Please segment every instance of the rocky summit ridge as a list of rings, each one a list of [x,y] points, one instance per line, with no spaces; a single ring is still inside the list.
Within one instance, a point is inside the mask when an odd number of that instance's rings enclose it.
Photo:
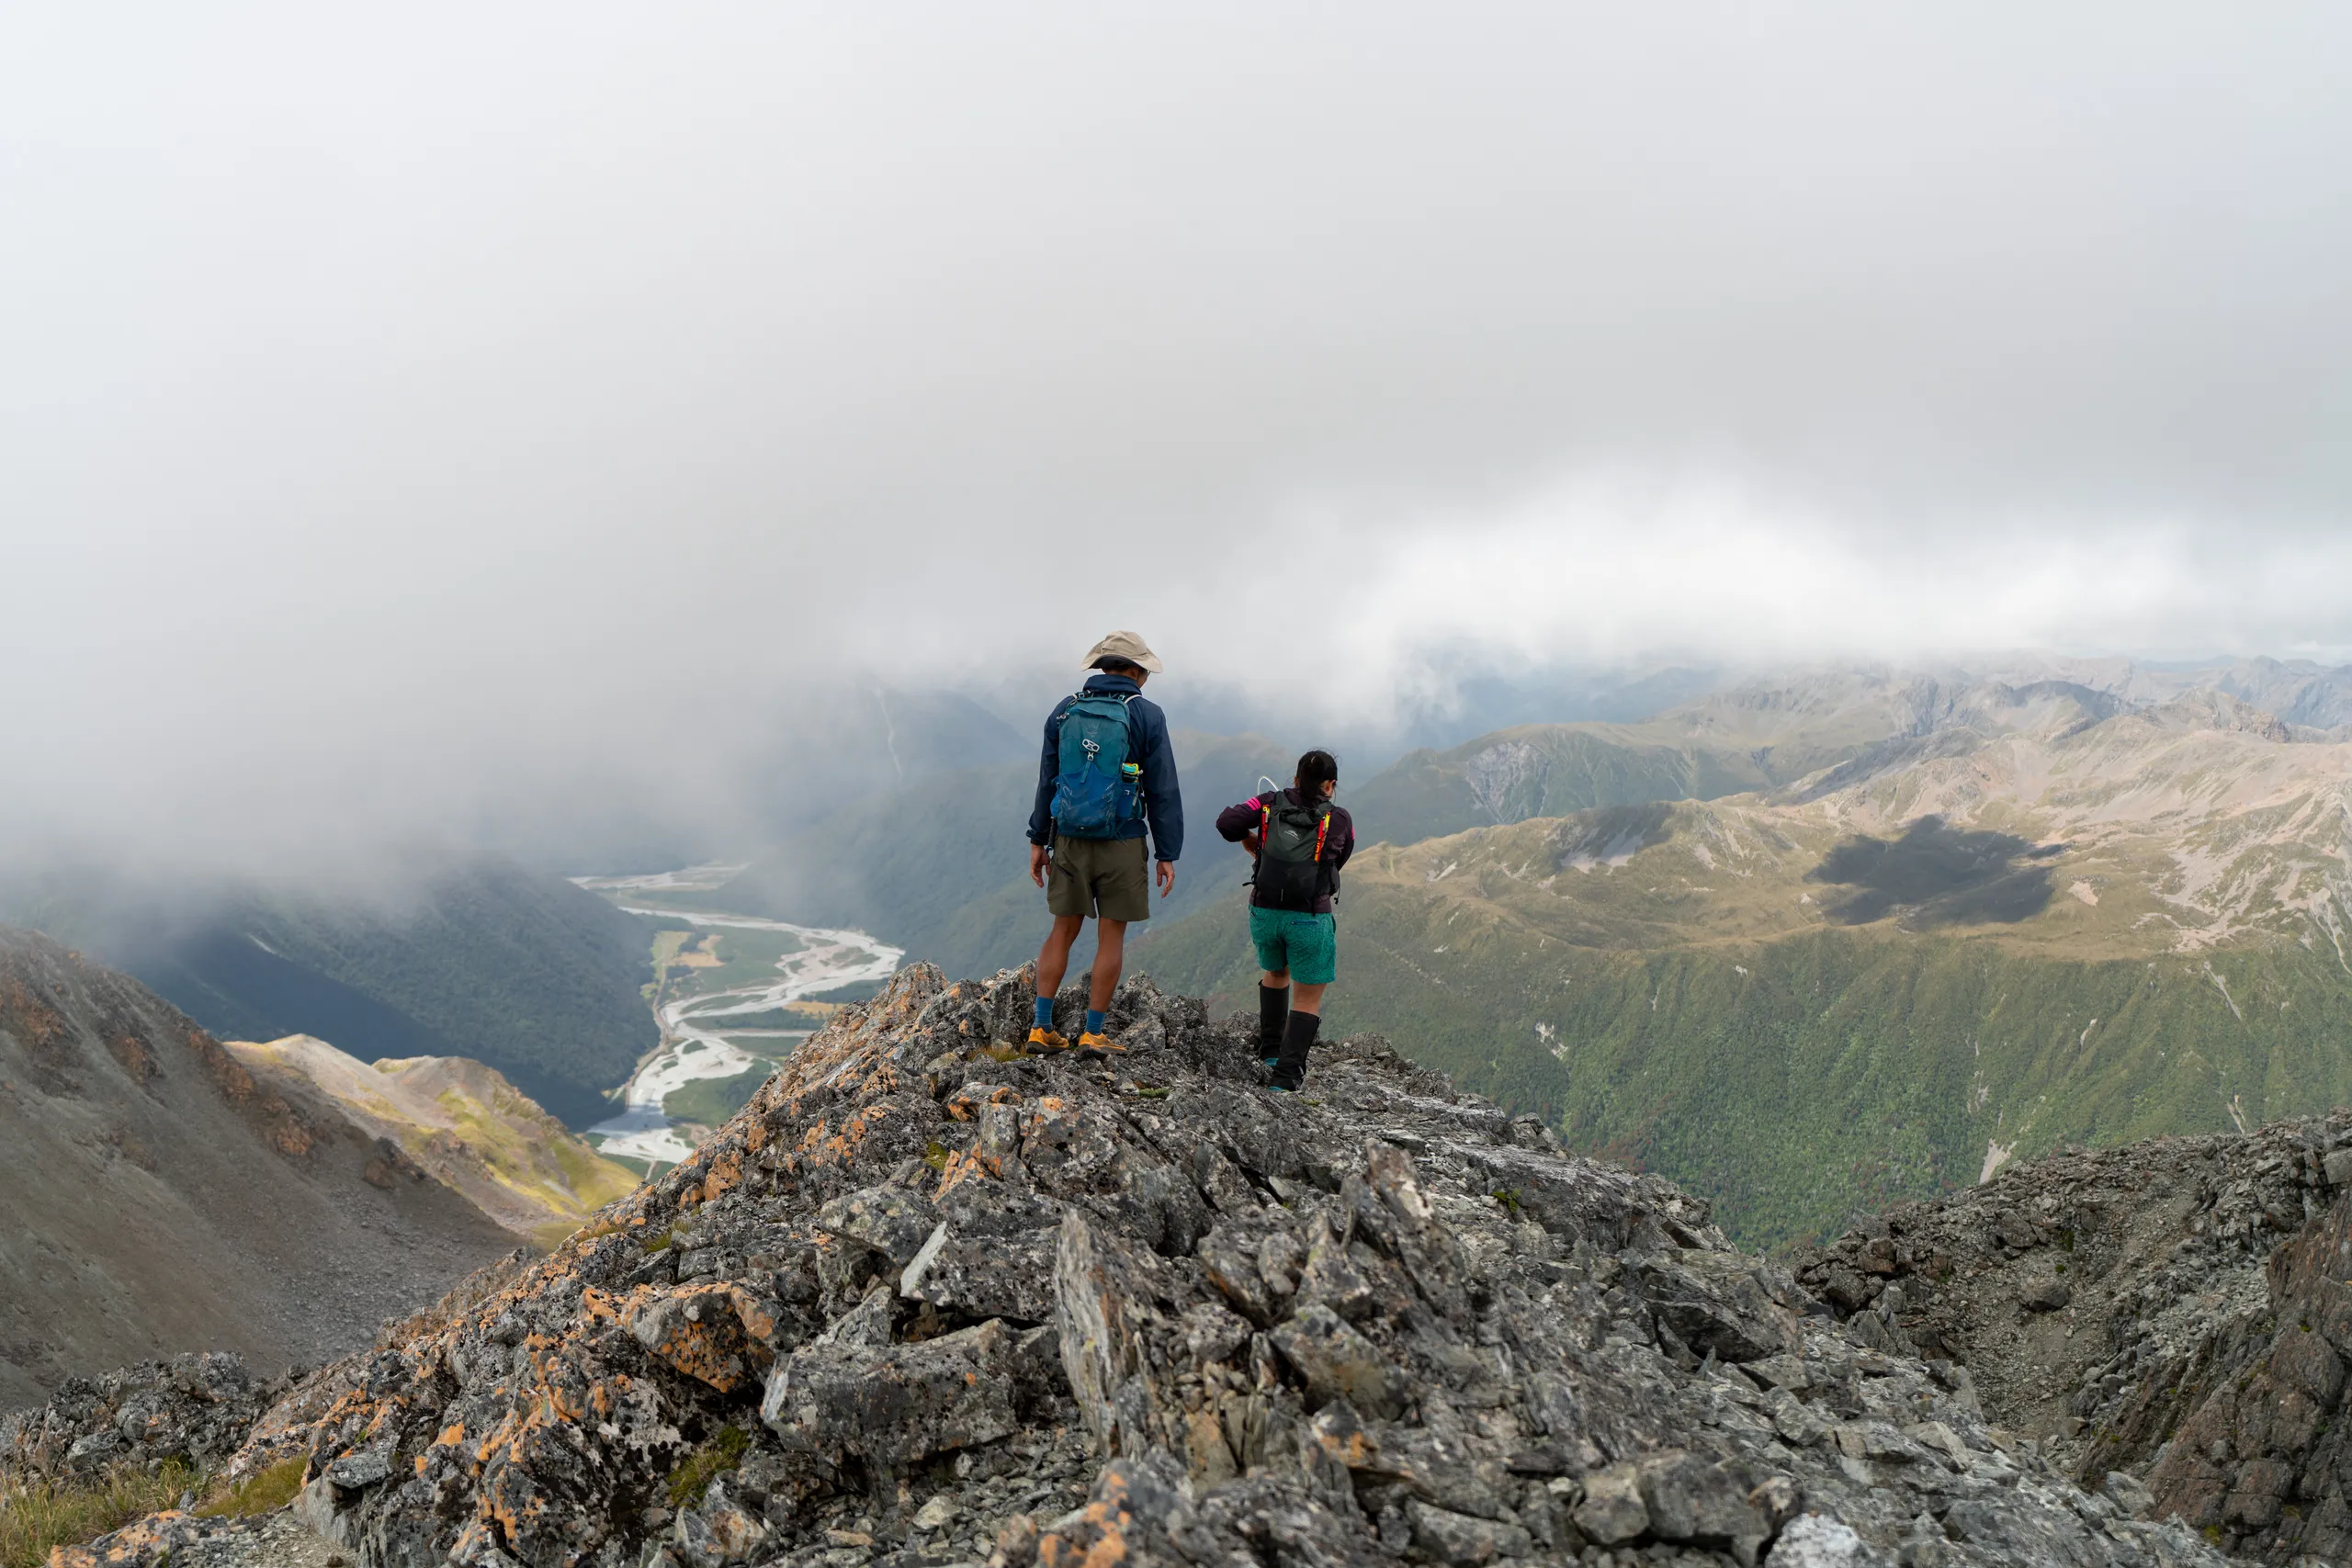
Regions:
[[[994,1568],[1430,1563],[2220,1564],[2220,1554],[2185,1527],[2133,1517],[2131,1483],[2079,1487],[2034,1442],[1989,1425],[1965,1369],[1916,1353],[1809,1293],[1789,1271],[1731,1247],[1699,1202],[1667,1181],[1565,1153],[1534,1118],[1508,1116],[1363,1035],[1327,1045],[1306,1096],[1265,1095],[1248,1026],[1131,980],[1111,1016],[1131,1052],[1108,1063],[1022,1057],[1001,1044],[1028,1015],[1027,975],[955,984],[920,964],[816,1035],[695,1158],[612,1206],[547,1258],[514,1257],[285,1394],[251,1428],[227,1466],[233,1475],[300,1461],[300,1516],[369,1568],[994,1564]],[[57,1558],[59,1564],[206,1564],[243,1529],[166,1513]],[[72,1449],[74,1422],[107,1419],[102,1403],[13,1418],[16,1438]]]

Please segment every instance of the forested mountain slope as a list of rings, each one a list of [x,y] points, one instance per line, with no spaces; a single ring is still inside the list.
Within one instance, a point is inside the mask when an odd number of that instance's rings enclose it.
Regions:
[[[583,1127],[607,1112],[602,1091],[623,1082],[657,1034],[639,987],[650,977],[649,939],[643,923],[565,881],[505,861],[477,861],[451,867],[397,895],[266,888],[248,882],[198,889],[152,887],[121,877],[54,875],[11,890],[6,901],[17,918],[52,932],[137,976],[217,1035],[266,1040],[303,1032],[332,1041],[359,1057],[463,1056],[486,1062],[566,1123]]]

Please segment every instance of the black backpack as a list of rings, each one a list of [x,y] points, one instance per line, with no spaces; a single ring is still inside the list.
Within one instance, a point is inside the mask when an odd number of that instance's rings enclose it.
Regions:
[[[1324,890],[1322,855],[1331,811],[1328,803],[1317,802],[1312,807],[1296,804],[1287,792],[1278,791],[1261,800],[1261,851],[1254,880],[1260,907],[1310,913]]]

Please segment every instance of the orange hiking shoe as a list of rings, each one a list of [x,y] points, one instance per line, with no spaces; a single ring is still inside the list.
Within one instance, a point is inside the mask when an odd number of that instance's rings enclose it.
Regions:
[[[1080,1051],[1092,1054],[1125,1053],[1127,1048],[1106,1034],[1091,1032],[1082,1032],[1077,1046]]]
[[[1033,1054],[1055,1054],[1069,1049],[1069,1042],[1062,1035],[1041,1026],[1032,1028],[1024,1043]]]

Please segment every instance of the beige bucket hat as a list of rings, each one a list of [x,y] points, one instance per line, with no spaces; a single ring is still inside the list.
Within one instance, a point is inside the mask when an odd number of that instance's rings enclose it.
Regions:
[[[1087,654],[1081,667],[1091,669],[1102,658],[1115,658],[1130,662],[1151,673],[1161,673],[1163,666],[1137,634],[1123,630],[1112,632],[1098,641]]]

